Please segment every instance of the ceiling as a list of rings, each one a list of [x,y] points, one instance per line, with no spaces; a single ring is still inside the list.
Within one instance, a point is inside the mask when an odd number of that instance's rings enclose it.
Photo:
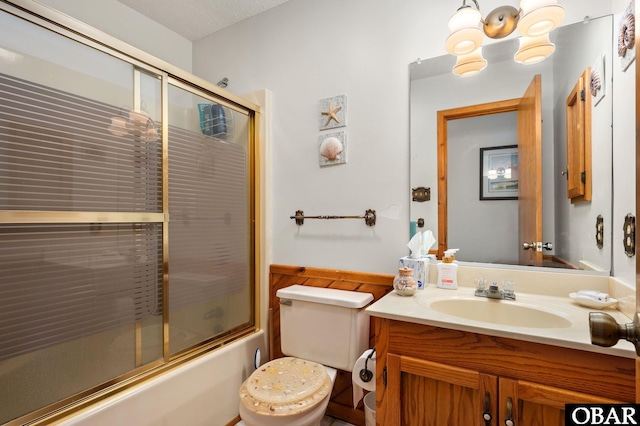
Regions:
[[[284,3],[289,0],[156,0],[118,0],[118,1],[190,40],[195,41],[217,31]]]

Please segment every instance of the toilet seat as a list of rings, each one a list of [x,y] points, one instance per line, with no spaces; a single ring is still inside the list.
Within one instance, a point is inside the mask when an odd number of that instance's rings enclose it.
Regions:
[[[259,414],[277,416],[291,415],[308,410],[326,398],[332,390],[332,381],[323,365],[310,361],[293,357],[286,357],[270,361],[259,368],[241,385],[240,394],[241,403],[246,409]]]

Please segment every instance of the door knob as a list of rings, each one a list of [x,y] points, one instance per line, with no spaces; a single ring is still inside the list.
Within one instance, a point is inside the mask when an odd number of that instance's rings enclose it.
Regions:
[[[621,339],[625,339],[634,344],[637,353],[640,357],[640,318],[637,312],[632,323],[622,324],[618,324],[612,316],[603,312],[590,312],[589,317],[589,324],[592,344],[600,346],[609,347],[614,345]]]
[[[550,242],[544,242],[546,243],[538,242],[526,242],[522,244],[523,250],[530,250],[542,251],[543,249],[548,250],[552,250],[554,245]]]

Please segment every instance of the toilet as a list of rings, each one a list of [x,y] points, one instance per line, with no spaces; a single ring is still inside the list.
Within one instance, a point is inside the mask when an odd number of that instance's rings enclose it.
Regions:
[[[246,426],[269,426],[276,425],[299,426],[319,426],[327,408],[338,369],[350,372],[358,358],[369,346],[369,317],[363,310],[373,299],[373,295],[369,293],[295,285],[278,290],[276,294],[280,301],[280,319],[281,349],[285,357],[273,360],[257,368],[242,385],[239,392],[240,398],[239,415]]]

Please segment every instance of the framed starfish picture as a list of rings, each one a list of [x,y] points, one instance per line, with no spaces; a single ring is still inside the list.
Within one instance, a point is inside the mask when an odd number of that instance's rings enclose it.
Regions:
[[[319,101],[319,130],[325,130],[346,126],[346,95],[339,95],[330,98],[326,98]]]

